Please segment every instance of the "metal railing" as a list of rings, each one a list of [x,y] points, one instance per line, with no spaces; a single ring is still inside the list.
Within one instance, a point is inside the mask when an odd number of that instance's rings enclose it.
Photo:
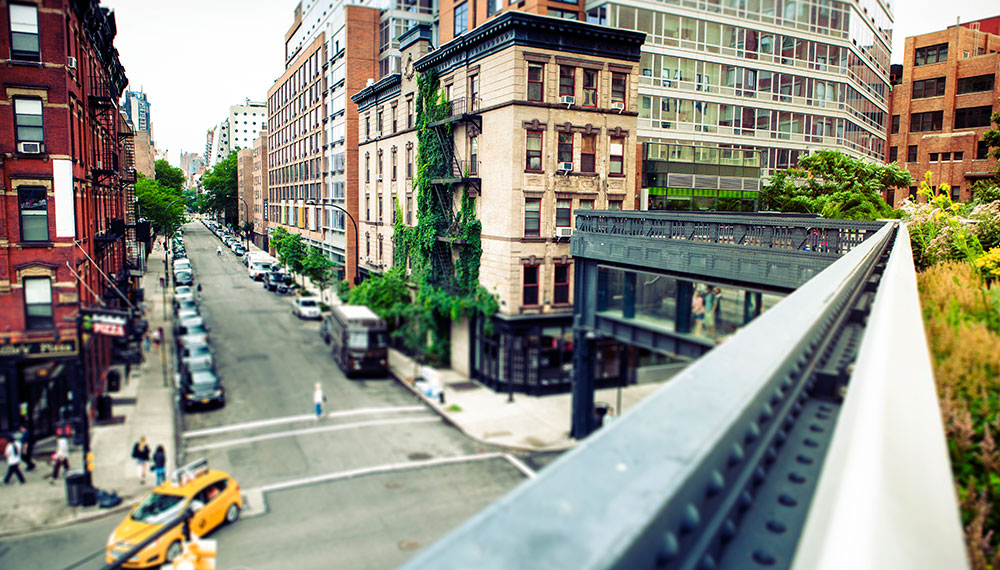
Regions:
[[[470,98],[461,97],[450,100],[450,109],[449,116],[452,117],[459,116],[465,114],[473,114],[479,112],[480,103],[480,99],[477,97]]]
[[[925,346],[916,359],[894,345],[920,343],[920,312],[915,296],[907,233],[889,222],[797,290],[610,425],[598,432],[403,566],[406,570],[499,569],[791,568],[846,568],[888,568],[929,569],[966,567],[957,510]],[[884,267],[884,274],[850,382],[843,413],[838,418],[839,400],[814,397],[815,373],[845,320],[854,319],[859,299]],[[919,405],[910,407],[910,393],[916,393]],[[894,242],[889,264],[883,260]],[[811,489],[817,489],[814,509]]]

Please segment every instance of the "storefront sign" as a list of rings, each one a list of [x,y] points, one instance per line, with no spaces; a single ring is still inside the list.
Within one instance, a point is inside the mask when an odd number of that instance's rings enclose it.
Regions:
[[[28,342],[6,344],[0,345],[0,358],[47,358],[67,356],[75,356],[77,353],[77,345],[75,339],[58,341]]]
[[[84,332],[98,335],[114,337],[125,337],[127,334],[127,326],[129,314],[126,312],[103,310],[81,310],[81,327]]]

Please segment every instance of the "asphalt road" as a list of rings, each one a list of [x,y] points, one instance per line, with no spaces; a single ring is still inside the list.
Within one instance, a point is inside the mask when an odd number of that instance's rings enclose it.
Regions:
[[[198,221],[185,226],[185,239],[197,281],[203,285],[202,312],[210,328],[210,339],[228,399],[225,408],[183,414],[182,461],[206,457],[212,466],[229,472],[239,483],[247,500],[241,520],[210,535],[219,542],[218,569],[298,568],[393,569],[524,480],[527,475],[506,456],[469,439],[446,424],[410,392],[391,379],[347,380],[336,366],[318,333],[318,323],[301,321],[292,315],[290,297],[279,297],[248,278],[245,266],[229,250],[216,257],[217,238]],[[102,549],[108,535],[120,519],[114,517],[0,542],[0,568],[64,568]],[[318,380],[329,398],[324,417],[317,419],[312,414],[312,390]],[[532,469],[545,465],[555,457],[550,454],[520,458]],[[100,568],[101,556],[78,568]]]

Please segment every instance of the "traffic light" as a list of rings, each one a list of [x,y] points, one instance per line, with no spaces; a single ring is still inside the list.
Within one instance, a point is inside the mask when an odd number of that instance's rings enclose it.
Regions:
[[[93,472],[94,468],[94,453],[89,451],[86,455],[86,463],[85,468],[87,472]]]

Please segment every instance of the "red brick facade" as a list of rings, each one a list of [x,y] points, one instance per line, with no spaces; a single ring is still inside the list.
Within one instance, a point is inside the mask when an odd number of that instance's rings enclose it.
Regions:
[[[996,160],[983,158],[982,135],[991,126],[981,120],[987,106],[990,113],[1000,110],[1000,36],[972,30],[962,26],[953,26],[948,29],[906,39],[901,82],[893,86],[890,105],[887,162],[895,161],[908,170],[918,183],[927,171],[932,172],[932,186],[939,187],[944,183],[950,184],[955,199],[967,202],[971,197],[971,184],[996,170]],[[885,197],[890,203],[897,205],[907,197],[905,193]],[[941,58],[935,47],[947,45],[947,58]],[[984,78],[976,82],[977,87],[972,87],[972,78]],[[916,186],[910,188],[910,194],[915,194]],[[919,54],[924,63],[917,65]],[[959,93],[959,83],[965,92]]]
[[[44,436],[72,405],[66,393],[83,380],[89,406],[91,397],[104,393],[106,373],[114,358],[109,338],[88,335],[77,339],[77,317],[81,308],[120,308],[128,306],[111,285],[135,302],[137,278],[131,278],[128,264],[138,268],[137,247],[127,247],[126,236],[126,192],[131,192],[133,149],[127,135],[120,132],[119,97],[127,82],[112,43],[115,32],[114,16],[104,11],[97,0],[24,0],[16,3],[0,2],[0,188],[4,197],[0,229],[0,430],[10,429],[21,413],[29,416],[36,434]],[[30,47],[37,36],[37,51]],[[127,138],[128,152],[122,150]]]

